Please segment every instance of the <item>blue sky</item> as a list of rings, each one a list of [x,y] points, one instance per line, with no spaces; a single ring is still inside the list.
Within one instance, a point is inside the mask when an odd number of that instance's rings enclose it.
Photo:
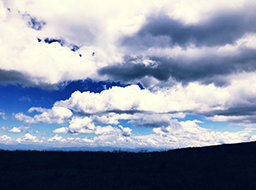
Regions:
[[[255,12],[256,2],[248,0],[233,0],[223,2],[219,0],[202,1],[176,0],[164,0],[160,2],[155,0],[143,1],[128,0],[121,1],[111,0],[107,3],[99,0],[92,1],[82,0],[65,1],[31,0],[0,0],[0,144],[6,145],[35,147],[39,146],[52,147],[102,147],[125,148],[147,148],[162,149],[205,146],[229,143],[256,141],[255,123],[256,119],[256,17]]]

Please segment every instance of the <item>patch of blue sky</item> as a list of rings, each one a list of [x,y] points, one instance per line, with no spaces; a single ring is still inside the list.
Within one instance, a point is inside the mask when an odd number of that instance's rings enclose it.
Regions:
[[[22,122],[12,118],[8,119],[2,119],[0,116],[0,127],[4,126],[8,126],[9,128],[10,129],[14,127],[26,126],[30,126],[27,124],[25,124]],[[9,117],[8,115],[7,117]]]

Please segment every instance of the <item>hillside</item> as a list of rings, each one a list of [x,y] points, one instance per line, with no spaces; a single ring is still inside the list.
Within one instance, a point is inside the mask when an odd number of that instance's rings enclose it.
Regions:
[[[228,190],[255,189],[256,185],[256,142],[246,143],[198,148],[192,148],[176,150],[172,150],[164,152],[138,153],[124,152],[71,152],[49,151],[0,151],[0,183],[1,189],[95,189],[153,189],[157,190],[164,189],[191,190],[195,189],[200,190],[218,190],[223,189]]]

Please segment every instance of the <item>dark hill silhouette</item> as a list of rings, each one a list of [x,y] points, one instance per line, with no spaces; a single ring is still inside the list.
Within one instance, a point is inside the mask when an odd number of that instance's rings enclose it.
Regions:
[[[0,189],[83,189],[87,190],[92,189],[130,189],[136,189],[140,190],[147,189],[161,190],[165,189],[176,190],[252,190],[256,189],[256,142],[246,143],[215,146],[199,148],[192,148],[173,150],[162,152],[137,153],[117,151],[111,152],[79,152],[43,151],[0,151]]]

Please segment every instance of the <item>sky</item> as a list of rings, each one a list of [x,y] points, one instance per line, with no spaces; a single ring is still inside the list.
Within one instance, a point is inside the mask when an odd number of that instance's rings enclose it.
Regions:
[[[89,147],[142,148],[167,149],[204,146],[255,141],[256,135],[256,0],[197,0],[193,1],[187,0],[111,0],[107,1],[97,0],[0,0],[0,145],[17,145],[53,147]]]

